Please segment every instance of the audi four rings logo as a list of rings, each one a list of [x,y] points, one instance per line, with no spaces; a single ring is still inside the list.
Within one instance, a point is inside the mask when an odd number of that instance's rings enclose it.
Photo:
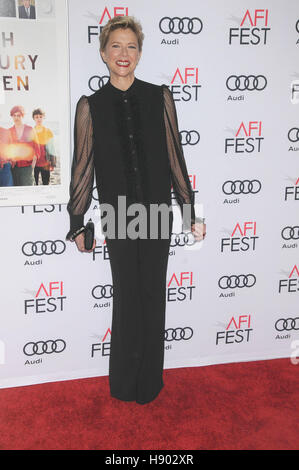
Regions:
[[[234,91],[238,90],[241,91],[246,91],[244,90],[252,91],[254,90],[261,91],[265,88],[267,84],[267,80],[265,76],[261,75],[256,76],[250,75],[247,76],[243,75],[238,76],[232,75],[227,78],[226,85],[229,90]]]
[[[284,331],[284,330],[288,331],[295,330],[299,330],[299,317],[295,317],[297,318],[293,318],[281,319],[277,320],[275,324],[275,327],[277,331]]]
[[[297,20],[296,25],[296,30],[299,34],[299,20]]]
[[[298,240],[299,238],[299,226],[295,226],[291,227],[292,226],[286,226],[282,231],[282,238],[286,240],[295,239],[293,240]]]
[[[191,327],[187,327],[183,328],[179,327],[177,328],[170,328],[165,330],[165,341],[169,341],[168,342],[172,341],[189,340],[193,335],[193,330]]]
[[[159,23],[159,28],[162,33],[167,34],[173,33],[174,34],[199,34],[202,30],[203,26],[202,22],[199,18],[195,17],[191,18],[185,17],[181,18],[177,17],[169,18],[171,17],[163,17]]]
[[[102,88],[109,80],[109,76],[99,76],[95,75],[97,76],[92,76],[89,80],[88,85],[91,90],[95,92],[96,91]]]
[[[66,346],[66,345],[65,341],[61,339],[56,339],[58,340],[39,341],[35,343],[34,342],[30,342],[25,345],[23,349],[24,354],[27,356],[39,355],[57,353],[61,353],[65,350]]]
[[[171,238],[170,245],[171,247],[180,246],[190,246],[194,245],[195,241],[194,237],[191,232],[187,233],[181,232],[180,234],[172,233]]]
[[[40,241],[32,242],[30,241],[25,243],[22,247],[22,251],[24,255],[30,257],[36,255],[36,256],[49,255],[55,254],[58,255],[63,254],[66,249],[65,243],[61,240],[52,241],[48,240],[49,241]]]
[[[291,128],[288,133],[288,138],[291,142],[295,142],[299,141],[299,129],[297,128]]]
[[[98,194],[97,187],[95,186],[92,191],[92,197],[94,200],[99,202],[99,198]]]
[[[251,287],[256,283],[256,279],[255,275],[251,274],[246,274],[248,275],[239,275],[223,276],[219,279],[218,284],[221,289],[236,288]]]
[[[92,291],[92,295],[95,299],[99,299],[106,298],[104,299],[111,298],[113,295],[113,286],[109,284],[104,286],[100,285],[95,286]]]
[[[248,194],[250,193],[255,194],[259,192],[261,188],[261,184],[260,181],[256,180],[245,180],[241,181],[239,180],[231,181],[229,180],[224,183],[222,187],[223,192],[228,195],[233,194]]]
[[[198,132],[194,130],[189,131],[185,131],[185,130],[180,132],[180,137],[182,146],[183,145],[187,145],[187,144],[191,145],[195,145],[199,142],[200,138],[200,136]]]

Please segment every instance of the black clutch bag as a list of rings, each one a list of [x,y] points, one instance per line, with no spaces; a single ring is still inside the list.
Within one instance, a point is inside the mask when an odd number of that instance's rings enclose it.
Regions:
[[[94,224],[90,218],[89,220],[85,227],[84,234],[84,241],[85,249],[87,250],[91,250],[93,245],[94,239]]]

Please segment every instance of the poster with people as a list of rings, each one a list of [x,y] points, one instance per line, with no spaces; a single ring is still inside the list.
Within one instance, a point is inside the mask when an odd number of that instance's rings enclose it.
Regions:
[[[0,138],[0,206],[67,203],[68,197],[69,174],[71,157],[70,152],[69,91],[67,16],[67,0],[1,0],[0,5]]]

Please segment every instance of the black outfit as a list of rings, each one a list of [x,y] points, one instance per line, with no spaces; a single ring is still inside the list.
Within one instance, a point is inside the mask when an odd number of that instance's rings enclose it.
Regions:
[[[30,6],[29,17],[27,14],[27,10],[26,12],[25,6],[21,6],[18,8],[19,12],[19,18],[26,19],[36,19],[36,15],[35,6],[31,5]]]
[[[42,184],[45,185],[49,185],[50,177],[50,172],[49,170],[45,170],[44,167],[39,167],[35,166],[34,171],[34,176],[36,185],[40,184],[39,183],[39,174],[41,174],[42,180]]]
[[[186,203],[190,211],[184,219],[184,229],[191,230],[191,223],[195,221],[194,198],[180,142],[175,106],[171,93],[166,85],[158,86],[135,78],[128,90],[123,91],[113,86],[110,81],[90,97],[82,96],[77,105],[75,121],[75,145],[68,210],[70,214],[71,226],[67,239],[84,224],[83,219],[92,199],[93,177],[95,172],[100,204],[109,202],[115,209],[118,218],[117,196],[126,195],[128,204],[140,201],[147,209],[151,203],[171,205],[171,183],[181,210]],[[157,238],[117,238],[106,237],[111,266],[113,286],[113,314],[109,370],[110,390],[112,396],[125,401],[136,401],[141,404],[150,402],[158,395],[163,385],[164,338],[166,297],[166,277],[173,215],[171,210],[167,217],[169,232],[168,238],[162,238],[160,220]],[[126,215],[127,225],[134,217]]]

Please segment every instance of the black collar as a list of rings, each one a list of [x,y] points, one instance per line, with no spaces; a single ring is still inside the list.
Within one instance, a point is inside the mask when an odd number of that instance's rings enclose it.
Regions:
[[[130,86],[127,90],[122,90],[114,86],[109,79],[106,85],[108,89],[112,91],[114,94],[119,95],[124,95],[129,94],[135,90],[138,85],[139,80],[135,77],[134,76],[134,80]]]

